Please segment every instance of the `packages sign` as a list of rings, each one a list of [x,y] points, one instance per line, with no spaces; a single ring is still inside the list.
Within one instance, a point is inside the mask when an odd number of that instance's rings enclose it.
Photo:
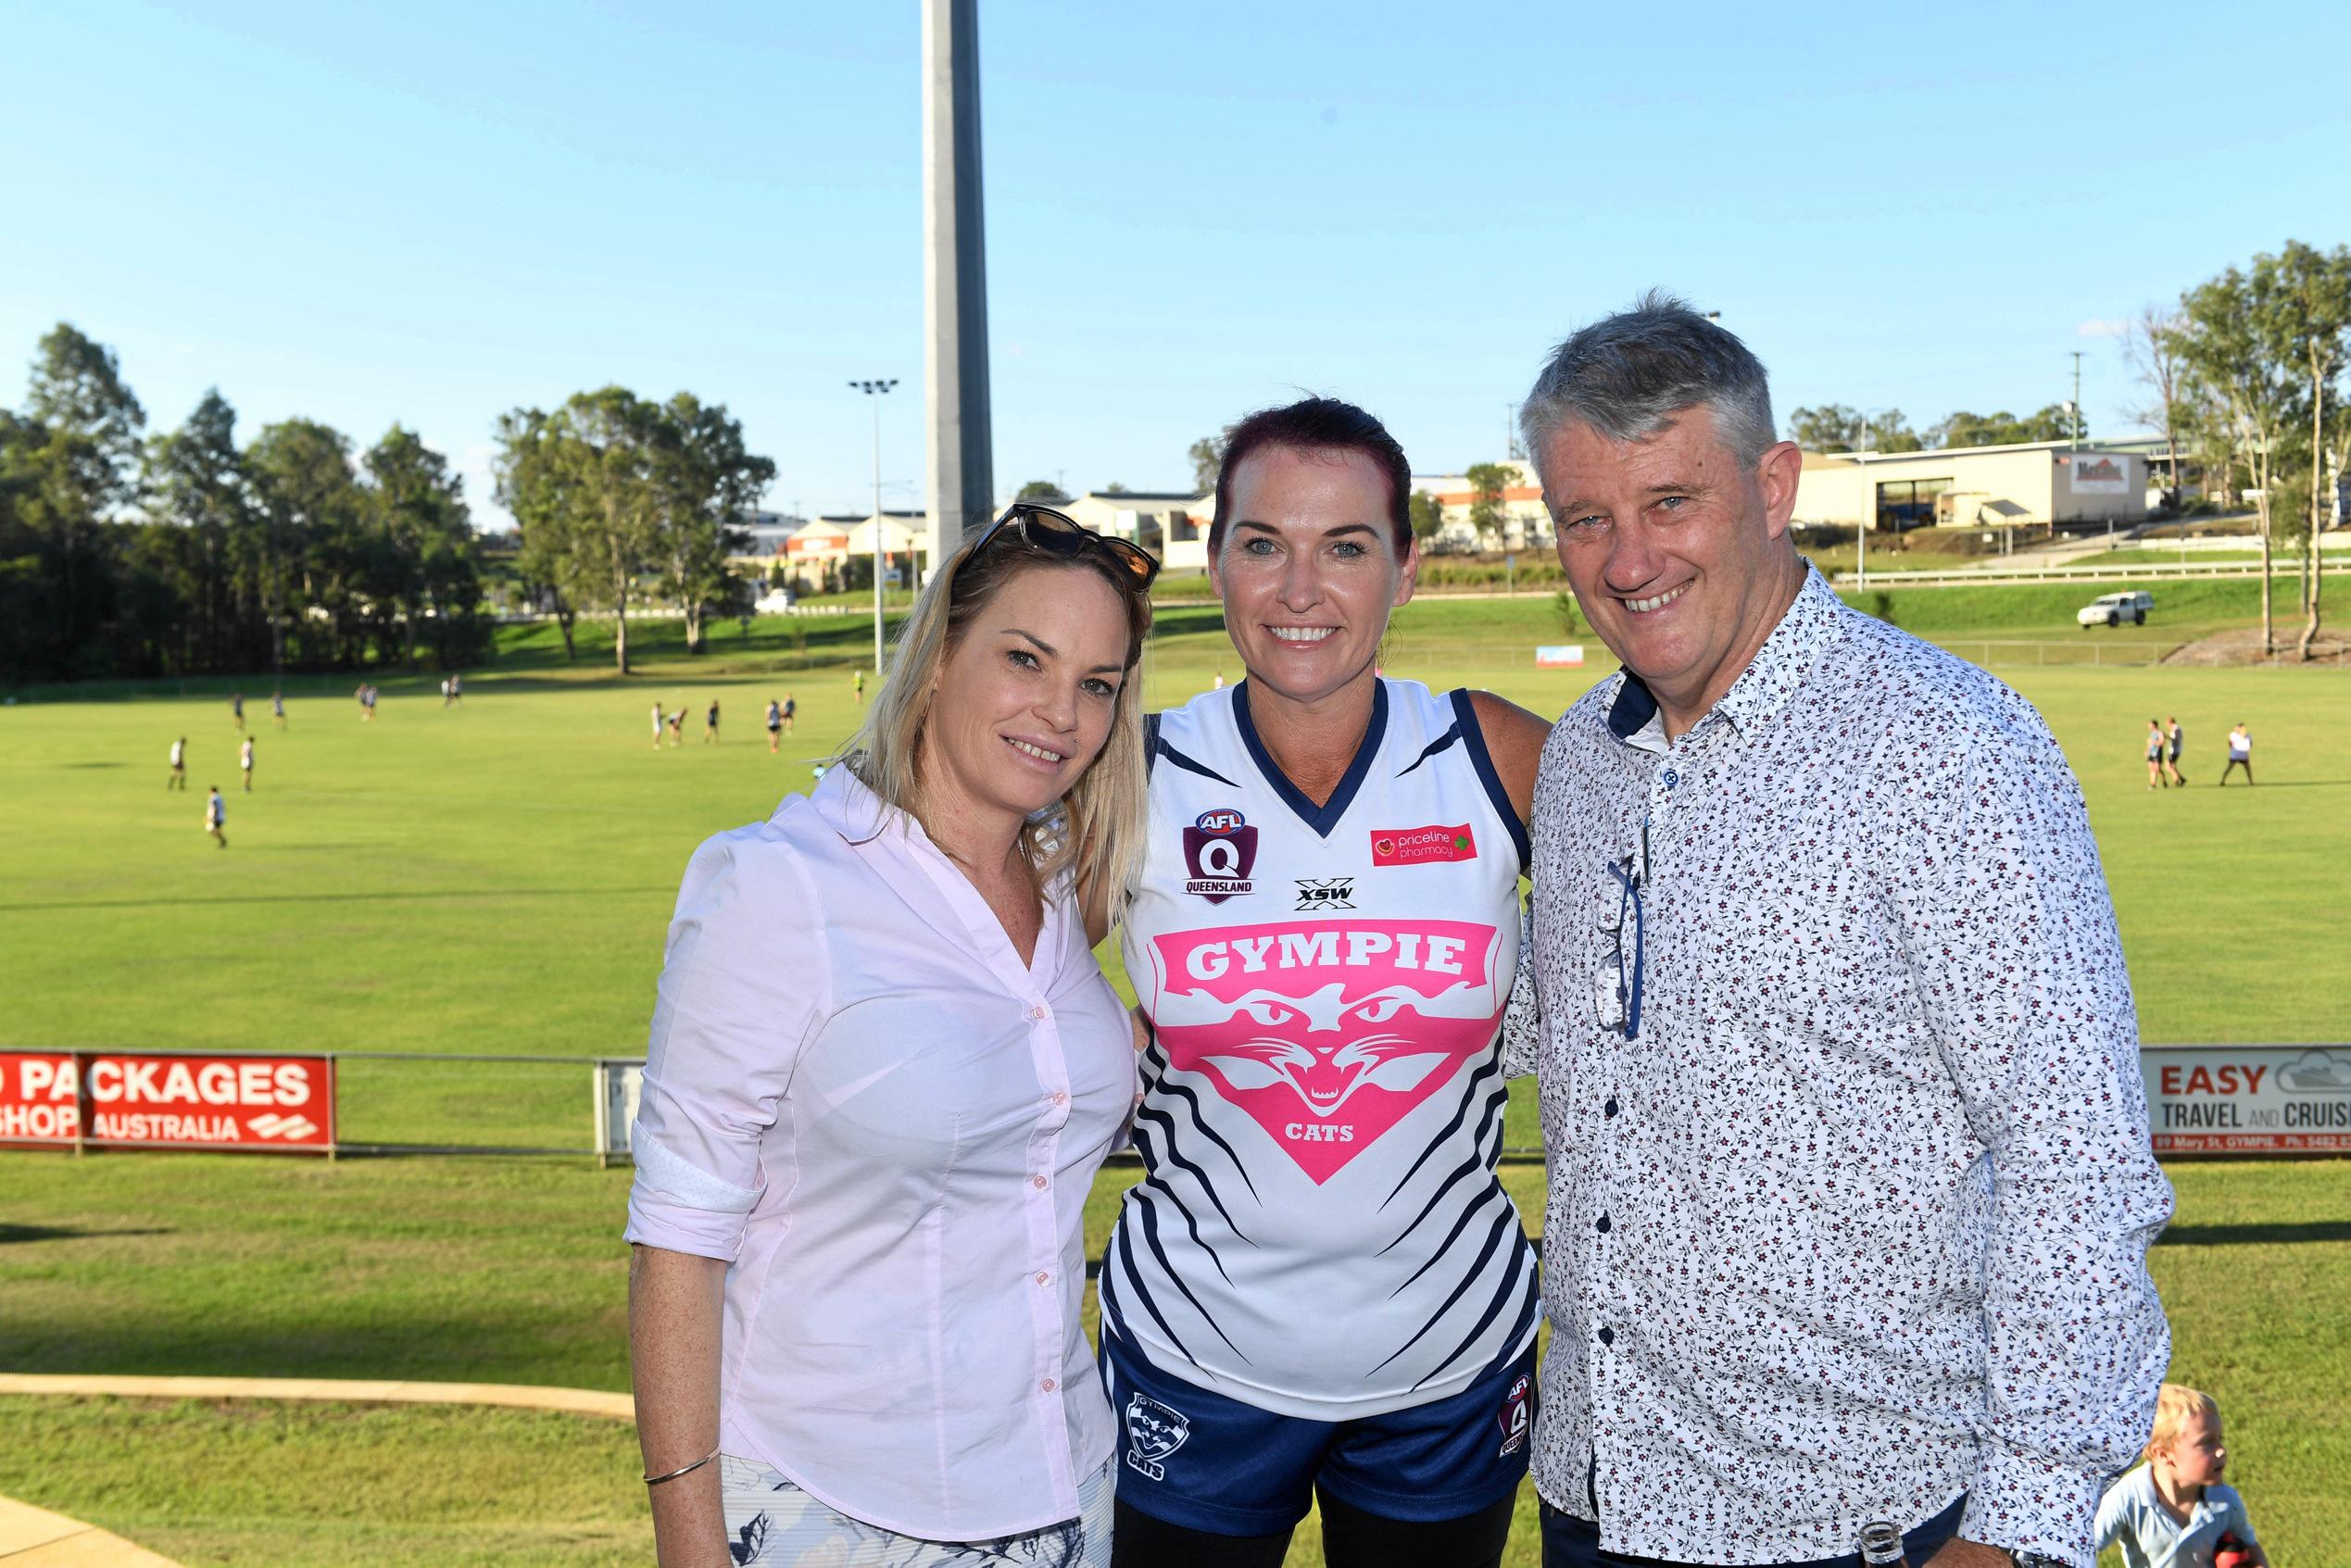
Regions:
[[[2163,1154],[2289,1154],[2351,1153],[2351,1046],[2326,1047],[2148,1047],[2141,1053],[2155,1153]]]
[[[1536,649],[1536,662],[1539,669],[1558,669],[1581,668],[1585,662],[1584,646],[1578,645],[1538,646]]]
[[[332,1060],[323,1056],[218,1055],[106,1051],[69,1052],[0,1050],[0,1143],[293,1151],[327,1149],[333,1145],[334,1089]]]

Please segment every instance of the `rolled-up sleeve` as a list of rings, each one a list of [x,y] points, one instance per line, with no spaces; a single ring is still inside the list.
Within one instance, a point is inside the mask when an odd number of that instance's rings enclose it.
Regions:
[[[1905,953],[1939,1052],[1956,1087],[1971,1134],[1989,1154],[1991,1238],[1983,1271],[1986,1351],[1981,1463],[1971,1482],[1960,1535],[1996,1547],[2034,1550],[2088,1568],[2101,1485],[2130,1463],[2144,1440],[2170,1348],[2168,1328],[2144,1258],[2171,1210],[2171,1191],[2151,1151],[2131,994],[2106,886],[2078,786],[2052,736],[2019,698],[2009,708],[1969,716],[1975,733],[1899,786],[1892,899],[1903,925]]]
[[[746,1220],[767,1184],[764,1156],[795,1062],[829,1007],[828,966],[817,903],[794,851],[761,824],[712,837],[696,850],[684,878],[668,937],[649,1036],[640,1106],[630,1141],[635,1169],[625,1240],[731,1262],[740,1250]]]

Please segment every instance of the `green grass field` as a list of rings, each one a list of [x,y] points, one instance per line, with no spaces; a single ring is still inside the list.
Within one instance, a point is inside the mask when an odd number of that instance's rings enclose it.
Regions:
[[[603,633],[583,625],[580,665],[566,668],[552,629],[528,628],[444,711],[431,678],[386,680],[379,721],[360,725],[345,679],[291,684],[289,731],[270,729],[264,681],[244,685],[258,750],[255,794],[238,793],[226,686],[23,693],[0,717],[0,782],[20,811],[0,873],[0,1043],[43,1047],[226,1047],[578,1057],[638,1053],[676,877],[700,837],[764,815],[848,735],[856,717],[848,679],[871,624],[831,617],[719,628],[699,665],[684,659],[673,622],[632,631],[642,674],[612,677]],[[435,1160],[309,1162],[205,1156],[0,1154],[0,1368],[33,1371],[309,1374],[626,1386],[619,1225],[627,1176],[578,1160]],[[2044,711],[2083,781],[2131,959],[2148,1040],[2340,1040],[2351,953],[2339,939],[2351,831],[2351,734],[2340,673],[2294,670],[2002,670]],[[86,1516],[194,1562],[603,1563],[644,1559],[623,1435],[588,1422],[492,1413],[0,1400],[0,1492]],[[2351,1425],[2339,1393],[2351,1352],[2351,1164],[2179,1166],[2181,1221],[2156,1262],[2179,1333],[2179,1372],[2222,1397],[2237,1473],[2281,1564],[2347,1561],[2322,1504],[2351,1469]],[[342,1090],[346,1139],[586,1145],[589,1104],[584,1067],[351,1062]],[[1553,714],[1612,667],[1593,637],[1563,632],[1546,596],[1419,603],[1400,613],[1384,656],[1389,673],[1489,688]],[[2077,588],[1903,590],[1895,619],[1928,636],[2073,640]],[[1239,673],[1212,606],[1164,613],[1150,674],[1160,703]],[[2254,583],[2169,584],[2149,639],[2243,623]],[[2148,793],[2138,749],[2146,717],[2177,713],[2188,731],[2190,790]],[[2215,791],[2220,735],[2243,719],[2257,736],[2261,788]],[[788,688],[800,702],[798,731],[771,758],[759,710]],[[1580,640],[1595,659],[1581,672],[1536,671],[1533,644]],[[228,849],[215,849],[197,822],[204,785],[229,795]],[[648,708],[688,709],[683,747],[650,747]],[[191,792],[165,793],[166,750],[189,735]],[[1507,1167],[1531,1226],[1540,1223],[1540,1166]],[[1095,1200],[1095,1247],[1129,1170],[1111,1170]],[[722,697],[724,744],[699,745],[701,709]],[[164,1444],[217,1463],[156,1464]],[[1531,1118],[1514,1107],[1513,1142],[1533,1142]],[[1533,1562],[1530,1527],[1512,1561]]]

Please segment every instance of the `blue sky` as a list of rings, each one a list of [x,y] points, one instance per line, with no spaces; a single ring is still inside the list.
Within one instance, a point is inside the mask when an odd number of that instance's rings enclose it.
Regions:
[[[1163,7],[981,0],[997,483],[1180,485],[1190,441],[1301,387],[1357,399],[1386,418],[1423,472],[1500,456],[1507,412],[1552,341],[1656,283],[1716,311],[1766,359],[1779,408],[1832,400],[1931,420],[1957,407],[2025,410],[2067,397],[2077,348],[2093,433],[2118,431],[2138,395],[2106,325],[2292,236],[2326,246],[2351,239],[2351,96],[2340,89],[2351,27],[2341,6],[1656,6],[1199,0]],[[0,403],[15,404],[37,337],[59,319],[116,347],[155,424],[172,426],[216,383],[240,410],[242,435],[295,413],[330,420],[365,445],[398,420],[453,457],[485,522],[494,419],[614,380],[655,397],[684,388],[729,406],[780,470],[771,506],[862,510],[870,483],[869,410],[848,379],[897,375],[882,425],[887,504],[917,502],[923,443],[919,15],[914,0],[823,5],[137,5],[85,0],[13,8],[0,70]]]

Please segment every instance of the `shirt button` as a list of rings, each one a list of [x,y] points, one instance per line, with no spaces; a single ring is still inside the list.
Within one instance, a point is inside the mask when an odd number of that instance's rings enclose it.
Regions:
[[[1596,1222],[1596,1230],[1603,1235],[1607,1234],[1612,1228],[1612,1223],[1608,1215],[1603,1213]]]
[[[1027,1010],[1026,1016],[1032,1021],[1040,1022],[1050,1017],[1050,1010],[1042,1002],[1031,1006]]]
[[[1050,1277],[1049,1272],[1039,1271],[1034,1276],[1035,1282],[1040,1286],[1049,1285]]]
[[[1057,1090],[1051,1094],[1050,1098],[1050,1103],[1057,1105],[1062,1105],[1066,1103],[1068,1098],[1066,1092]]]
[[[1617,1115],[1619,1108],[1617,1100],[1613,1096],[1604,1102],[1603,1112],[1605,1118],[1612,1119]]]
[[[1043,1391],[1050,1393],[1053,1391],[1057,1386],[1056,1380],[1049,1377],[1041,1381],[1040,1386]]]
[[[1603,1326],[1597,1331],[1597,1337],[1603,1346],[1612,1345],[1615,1337],[1613,1327]]]
[[[1033,1187],[1039,1189],[1045,1188],[1049,1185],[1047,1176],[1039,1174],[1032,1176],[1031,1181]]]
[[[1664,771],[1663,781],[1666,788],[1671,789],[1678,786],[1679,777],[1678,770],[1669,767]]]

